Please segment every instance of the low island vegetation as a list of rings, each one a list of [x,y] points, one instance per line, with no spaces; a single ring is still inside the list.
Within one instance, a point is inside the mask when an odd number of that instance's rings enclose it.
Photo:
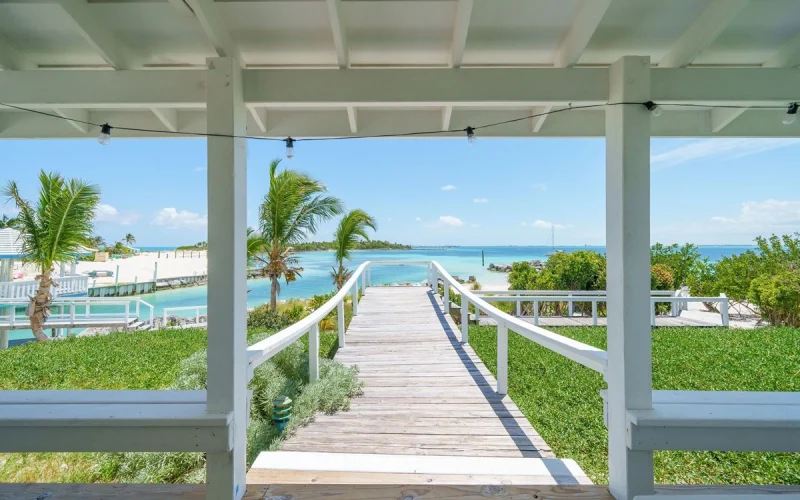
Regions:
[[[412,246],[408,245],[381,240],[361,240],[354,243],[352,250],[411,250]],[[309,242],[297,244],[293,247],[295,251],[335,251],[337,246],[336,241],[325,241],[321,242]]]

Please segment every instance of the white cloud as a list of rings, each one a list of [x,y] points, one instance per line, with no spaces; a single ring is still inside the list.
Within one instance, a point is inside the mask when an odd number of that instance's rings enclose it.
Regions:
[[[532,228],[543,229],[549,229],[553,228],[558,229],[564,229],[570,226],[543,220],[536,220],[529,224]],[[527,225],[524,223],[523,221],[523,225]]]
[[[415,220],[417,222],[421,222],[422,220],[420,217],[416,217]]]
[[[709,220],[713,223],[738,226],[742,229],[789,226],[800,227],[800,201],[767,199],[763,201],[748,201],[742,203],[738,216],[734,217],[715,216]]]
[[[444,224],[453,227],[461,227],[465,224],[462,220],[456,217],[448,215],[444,215],[439,217],[439,221]]]
[[[446,191],[450,191],[458,189],[453,185],[451,184],[449,184],[442,187],[441,190]]]
[[[207,170],[207,166],[198,166],[193,169],[194,172],[206,172]]]
[[[489,199],[485,198],[473,198],[473,202],[476,203],[487,203]]]
[[[387,218],[387,221],[391,222],[392,220],[392,218]]]
[[[178,211],[176,208],[168,207],[157,212],[152,221],[153,225],[171,228],[204,229],[208,226],[208,215],[202,216],[196,213],[185,210]]]
[[[800,145],[800,138],[713,138],[688,143],[670,150],[655,154],[651,154],[650,161],[653,168],[665,168],[696,160],[713,157],[714,160],[735,159],[772,150],[796,145]]]
[[[536,183],[532,185],[535,190],[543,191],[546,191],[548,186],[546,183]]]
[[[113,206],[100,203],[97,207],[95,213],[95,221],[100,222],[105,222],[116,223],[122,225],[128,225],[138,220],[140,215],[134,211],[121,212]]]

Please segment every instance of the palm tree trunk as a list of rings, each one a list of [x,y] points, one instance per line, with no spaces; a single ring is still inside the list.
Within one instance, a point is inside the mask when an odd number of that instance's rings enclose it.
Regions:
[[[274,311],[277,309],[277,292],[279,284],[278,282],[278,278],[274,277],[271,277],[271,281],[270,304],[270,309]]]
[[[51,276],[52,269],[46,269],[41,275],[36,277],[39,281],[39,287],[35,296],[31,298],[31,301],[27,312],[32,330],[35,337],[38,341],[47,341],[48,337],[44,332],[44,324],[50,314],[50,306],[52,299],[50,290],[53,283]]]

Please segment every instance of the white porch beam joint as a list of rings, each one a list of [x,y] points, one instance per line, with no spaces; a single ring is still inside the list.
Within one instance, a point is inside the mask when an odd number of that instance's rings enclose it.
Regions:
[[[213,45],[217,53],[221,57],[230,57],[238,61],[242,64],[240,51],[228,29],[225,25],[219,12],[218,7],[213,0],[186,0],[200,23],[207,37]]]
[[[659,67],[683,67],[692,63],[697,57],[704,50],[722,33],[725,28],[744,8],[750,0],[713,0],[703,13],[699,15],[696,19],[666,54],[661,59],[658,64]]]
[[[349,67],[349,50],[346,33],[341,18],[341,0],[326,0],[333,39],[338,61],[339,67],[343,69]]]
[[[643,105],[629,104],[606,108],[606,220],[608,323],[608,369],[606,376],[608,387],[609,482],[611,494],[618,500],[633,500],[636,495],[653,494],[653,452],[629,450],[627,446],[627,410],[649,409],[652,405],[652,372],[649,286],[650,282],[650,114]],[[649,57],[627,56],[614,63],[609,70],[609,102],[646,102],[650,99],[651,74]]]
[[[175,9],[177,11],[183,14],[194,15],[193,11],[186,2],[186,0],[167,0]]]
[[[96,11],[84,0],[59,0],[59,6],[72,18],[83,37],[106,62],[110,66],[116,69],[130,69],[136,66],[133,56],[128,49],[122,46],[113,32],[106,27],[103,20],[98,17]]]
[[[450,129],[451,120],[453,108],[453,106],[445,106],[442,110],[442,131],[446,131]]]
[[[155,116],[159,119],[166,129],[172,132],[176,132],[178,129],[178,111],[173,108],[151,108],[151,110]]]
[[[61,117],[66,119],[70,125],[83,134],[88,134],[90,126],[86,123],[83,122],[89,122],[89,114],[88,110],[76,109],[54,109],[53,111]]]
[[[357,110],[355,106],[347,106],[347,112],[350,131],[352,134],[356,134],[358,129],[357,124]]]
[[[552,106],[547,105],[547,106],[538,107],[533,109],[532,114],[539,115],[532,118],[532,133],[539,133],[548,115],[544,113],[548,113],[552,110]]]
[[[800,66],[800,34],[798,34],[785,45],[771,58],[761,66],[769,68],[792,67]]]
[[[0,69],[7,70],[29,70],[36,69],[37,65],[25,56],[20,50],[4,37],[0,35]]]
[[[746,111],[746,108],[715,108],[710,110],[710,117],[711,129],[713,133],[718,133]]]
[[[460,67],[462,63],[468,34],[470,21],[473,8],[474,0],[458,0],[451,45],[451,56],[450,67]]]
[[[593,0],[585,3],[574,19],[568,31],[558,47],[554,61],[554,67],[570,67],[576,64],[585,50],[606,12],[611,4],[612,0]]]
[[[207,412],[212,413],[233,413],[233,446],[231,452],[207,453],[207,499],[241,499],[245,492],[247,405],[246,352],[246,312],[247,308],[246,259],[246,138],[218,137],[207,137],[208,181],[208,259],[208,309]],[[246,110],[243,98],[242,70],[239,62],[230,57],[209,59],[209,68],[207,72],[207,94],[208,132],[212,134],[246,136]]]
[[[267,110],[266,108],[249,105],[247,107],[255,123],[258,128],[262,133],[266,133],[267,129]]]

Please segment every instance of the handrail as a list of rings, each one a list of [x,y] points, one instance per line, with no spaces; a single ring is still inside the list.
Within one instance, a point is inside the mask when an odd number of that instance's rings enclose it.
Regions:
[[[446,285],[452,286],[462,297],[462,310],[468,308],[468,303],[474,304],[476,308],[484,312],[491,318],[496,320],[498,324],[511,329],[518,334],[551,350],[596,371],[604,374],[607,366],[607,355],[605,351],[594,347],[554,333],[514,317],[501,311],[468,290],[454,279],[438,262],[432,260],[431,265],[435,268],[434,273],[442,277]],[[462,320],[462,324],[468,323]]]
[[[486,295],[496,295],[500,296],[507,295],[567,295],[571,294],[574,296],[602,296],[608,293],[604,290],[495,290],[472,290],[473,294],[481,296]],[[669,290],[651,290],[651,296],[672,296],[676,292]]]
[[[188,311],[190,310],[195,311],[195,320],[197,325],[200,325],[200,309],[207,309],[207,305],[197,305],[195,306],[190,306],[168,307],[164,308],[162,312],[163,318],[163,327],[167,325],[168,316],[171,312],[180,311]]]

